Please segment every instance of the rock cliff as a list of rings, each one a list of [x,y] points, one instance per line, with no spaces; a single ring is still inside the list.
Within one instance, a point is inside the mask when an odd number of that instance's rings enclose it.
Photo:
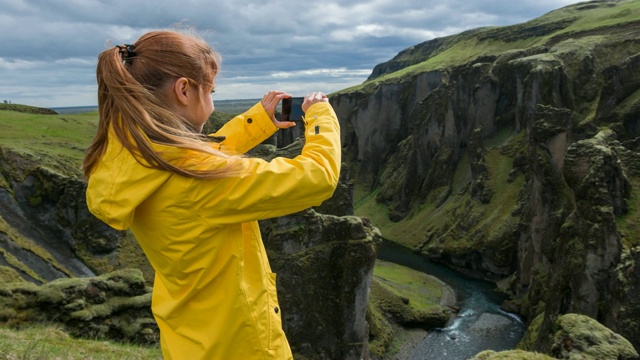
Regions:
[[[509,307],[530,320],[543,312],[547,315],[539,329],[543,333],[549,330],[558,314],[573,312],[588,315],[629,339],[636,348],[640,348],[640,329],[636,320],[638,315],[638,200],[637,196],[640,123],[640,11],[639,1],[597,1],[569,6],[523,24],[498,28],[483,28],[420,44],[404,51],[388,62],[377,66],[367,83],[334,94],[331,100],[341,120],[344,149],[356,183],[358,214],[369,216],[384,235],[472,276],[498,281],[512,297]],[[541,336],[539,348],[548,348]]]

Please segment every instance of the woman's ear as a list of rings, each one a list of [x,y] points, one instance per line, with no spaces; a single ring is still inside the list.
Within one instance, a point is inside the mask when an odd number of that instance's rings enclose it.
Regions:
[[[185,105],[185,106],[189,104],[189,82],[186,78],[182,77],[176,80],[173,85],[172,88],[173,95],[176,97],[178,104]]]

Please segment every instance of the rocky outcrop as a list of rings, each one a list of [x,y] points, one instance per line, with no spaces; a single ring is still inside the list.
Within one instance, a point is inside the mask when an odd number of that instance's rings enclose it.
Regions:
[[[491,350],[487,350],[478,354],[469,360],[551,360],[555,359],[544,354],[530,352],[519,350],[514,350],[508,351],[498,352]]]
[[[135,267],[141,269],[149,282],[153,277],[153,271],[133,237],[125,232],[115,231],[91,215],[87,208],[84,194],[86,185],[77,172],[77,167],[63,166],[45,166],[45,162],[56,163],[56,157],[43,154],[30,156],[3,146],[0,150],[0,172],[5,180],[5,186],[0,186],[0,215],[5,226],[0,228],[0,239],[4,253],[4,266],[16,272],[26,281],[41,283],[62,277],[89,276],[106,273],[123,267]]]
[[[0,288],[0,321],[13,326],[25,326],[36,323],[58,324],[68,333],[77,337],[96,339],[111,339],[145,345],[157,345],[159,340],[159,331],[150,309],[151,299],[151,290],[146,284],[141,272],[136,269],[125,269],[96,277],[74,278],[61,278],[39,286],[29,282],[2,284]]]
[[[549,344],[545,347],[536,349],[557,359],[614,360],[636,359],[640,356],[629,341],[588,316],[572,313],[568,313],[554,318],[553,332],[541,333],[536,331],[543,321],[543,315],[539,316],[533,321],[529,330],[525,335],[520,345],[523,350],[535,348],[535,344],[541,342],[536,338],[543,337],[549,339],[543,343]]]
[[[556,172],[556,181],[540,181],[549,188],[546,192],[556,194],[555,198],[540,202],[550,209],[543,213],[551,215],[539,224],[554,224],[546,233],[529,228],[522,242],[539,249],[540,262],[532,262],[530,267],[520,266],[531,271],[521,271],[520,275],[527,273],[533,276],[527,279],[521,278],[520,284],[529,284],[528,305],[546,303],[545,310],[550,314],[573,312],[582,313],[601,320],[613,328],[618,329],[618,321],[622,320],[617,310],[625,300],[626,295],[617,290],[615,283],[618,277],[616,268],[620,263],[623,246],[616,224],[616,216],[624,216],[627,212],[626,200],[629,196],[630,184],[622,168],[623,164],[615,150],[621,146],[613,137],[613,133],[606,131],[597,134],[591,139],[577,141],[567,148],[561,173]],[[541,327],[541,332],[547,331],[551,325],[552,316],[546,318]],[[528,206],[538,214],[545,208]],[[536,215],[530,213],[525,219],[534,219]],[[556,295],[552,297],[543,293],[547,291]],[[544,196],[544,191],[538,190],[537,195]],[[523,287],[516,292],[525,295]],[[534,276],[545,277],[544,282]],[[536,313],[531,309],[525,309],[529,313]],[[529,254],[536,253],[530,249]]]
[[[368,325],[365,319],[378,239],[377,230],[361,218],[353,216],[339,216],[319,214],[311,209],[294,215],[260,222],[261,228],[273,270],[278,274],[278,292],[283,314],[283,326],[295,354],[302,359],[361,359],[368,357]]]
[[[502,281],[505,290],[513,296],[512,308],[529,320],[544,312],[549,315],[540,327],[542,334],[553,326],[554,315],[572,312],[588,315],[629,339],[636,348],[640,347],[638,323],[630,318],[637,314],[637,248],[640,243],[636,225],[638,200],[633,194],[640,181],[638,170],[640,124],[640,43],[632,34],[640,25],[636,18],[626,16],[639,7],[637,2],[602,1],[570,6],[521,26],[478,30],[415,46],[379,68],[374,77],[361,86],[338,94],[331,99],[341,120],[346,158],[362,190],[376,192],[376,199],[388,211],[385,226],[405,236],[393,239],[471,276]],[[621,23],[599,25],[591,14],[606,14]],[[481,54],[473,58],[463,48],[473,41]],[[522,49],[512,40],[525,38],[535,46]],[[486,39],[503,39],[503,47],[497,48]],[[591,28],[572,26],[589,18]]]

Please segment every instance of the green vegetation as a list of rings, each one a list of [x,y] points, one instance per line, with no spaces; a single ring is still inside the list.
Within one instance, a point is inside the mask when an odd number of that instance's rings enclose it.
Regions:
[[[97,130],[98,120],[98,112],[93,112],[78,114],[44,114],[27,105],[1,104],[6,106],[0,108],[0,147],[11,149],[25,158],[49,167],[53,170],[63,171],[67,174],[73,173],[79,176],[80,168],[85,150],[92,140]],[[225,113],[214,112],[211,117],[209,126],[217,129],[233,116]],[[3,110],[10,106],[13,110]]]
[[[380,84],[399,82],[423,72],[451,68],[465,64],[484,56],[496,56],[509,51],[531,48],[539,46],[556,46],[551,52],[562,52],[565,40],[568,46],[575,46],[574,38],[587,37],[591,31],[614,26],[618,27],[622,36],[634,37],[640,17],[640,1],[626,0],[612,5],[607,2],[588,4],[578,4],[553,11],[533,20],[520,24],[501,27],[491,27],[476,29],[441,39],[430,51],[422,51],[420,44],[403,52],[391,60],[401,63],[412,64],[392,73],[387,74],[350,88],[339,91],[335,94],[359,91],[369,93],[375,90]],[[607,41],[603,38],[589,37],[588,42],[592,44],[596,41]],[[610,57],[631,55],[612,51]]]
[[[357,215],[369,218],[374,225],[380,230],[384,238],[391,240],[404,246],[413,249],[417,248],[423,241],[426,233],[430,226],[430,218],[437,212],[433,205],[428,203],[414,206],[410,215],[398,222],[394,222],[389,219],[388,210],[387,206],[375,200],[378,192],[377,190],[356,202],[355,211]],[[356,185],[357,192],[361,194],[367,192]]]
[[[626,202],[628,207],[628,213],[623,216],[616,217],[616,223],[624,245],[629,249],[634,247],[640,245],[640,194],[636,191],[632,191]],[[629,178],[632,190],[640,188],[640,181],[639,177]]]
[[[469,360],[553,360],[554,358],[548,356],[543,354],[536,353],[517,350],[497,352],[491,350],[481,352]]]
[[[21,248],[34,254],[35,254],[42,259],[50,263],[58,270],[70,276],[71,272],[58,263],[52,255],[46,250],[36,244],[31,240],[23,236],[17,231],[9,226],[6,222],[4,218],[0,215],[0,233],[3,233],[9,237],[13,242]],[[45,282],[36,273],[27,266],[21,263],[14,257],[3,249],[0,249],[0,253],[8,263],[18,268],[33,278]]]
[[[439,305],[445,293],[442,289],[447,286],[437,279],[429,275],[392,263],[380,260],[377,260],[374,269],[374,278],[380,281],[381,285],[387,287],[391,292],[397,296],[407,299],[409,307],[417,311],[428,311],[434,308],[435,305]],[[439,306],[436,307],[440,310]]]
[[[84,151],[94,136],[97,128],[98,116],[96,112],[83,114],[63,115],[46,115],[34,113],[0,110],[0,147],[11,150],[27,160],[66,174],[80,176],[80,165],[84,156]]]
[[[358,215],[367,217],[378,227],[385,238],[413,249],[419,249],[430,233],[442,234],[440,246],[446,246],[449,252],[456,253],[475,248],[494,248],[501,251],[512,245],[508,234],[516,230],[517,218],[510,215],[517,205],[517,199],[524,183],[524,176],[520,175],[510,182],[508,177],[514,161],[511,156],[505,155],[505,152],[514,151],[523,146],[521,133],[515,136],[504,131],[485,141],[495,147],[487,149],[485,158],[489,174],[488,186],[496,190],[490,202],[485,204],[472,200],[468,190],[471,177],[467,156],[463,157],[458,163],[451,187],[435,189],[427,196],[427,201],[421,204],[414,204],[408,216],[400,221],[394,222],[389,219],[387,206],[376,201],[377,191],[369,193],[356,185],[355,210]],[[435,206],[441,202],[434,199],[446,199],[441,205]]]
[[[29,360],[59,359],[70,360],[83,360],[87,359],[100,360],[157,360],[162,359],[161,351],[154,347],[145,347],[105,341],[81,340],[72,338],[64,331],[56,327],[43,325],[18,330],[0,326],[0,360],[14,360],[18,359]]]
[[[242,113],[246,111],[250,108],[257,103],[261,101],[261,99],[250,99],[228,100],[214,100],[215,107],[214,116],[216,113],[221,114],[228,114],[234,116]]]
[[[552,350],[560,354],[561,358],[574,357],[569,353],[579,351],[582,358],[591,359],[633,359],[638,357],[638,354],[630,342],[618,334],[609,329],[594,319],[584,315],[569,313],[559,317],[556,322],[558,329],[553,335],[553,343]],[[570,347],[566,344],[570,339]]]
[[[56,112],[50,109],[18,104],[14,104],[0,103],[0,110],[4,110],[20,112],[25,113],[41,114],[52,115],[57,114]]]
[[[455,297],[451,289],[432,276],[395,264],[377,259],[374,269],[374,276],[371,288],[371,295],[368,316],[368,321],[370,325],[370,351],[378,357],[396,353],[407,338],[411,336],[412,331],[401,326],[417,327],[425,329],[443,325],[451,315],[451,311],[441,304],[448,304],[453,305]]]

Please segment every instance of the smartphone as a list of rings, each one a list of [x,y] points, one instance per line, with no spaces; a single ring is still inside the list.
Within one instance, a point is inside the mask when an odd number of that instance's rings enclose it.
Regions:
[[[304,97],[293,97],[289,98],[282,99],[282,117],[280,121],[292,121],[294,122],[299,121],[303,121],[303,117],[304,113],[301,106],[304,100]]]

